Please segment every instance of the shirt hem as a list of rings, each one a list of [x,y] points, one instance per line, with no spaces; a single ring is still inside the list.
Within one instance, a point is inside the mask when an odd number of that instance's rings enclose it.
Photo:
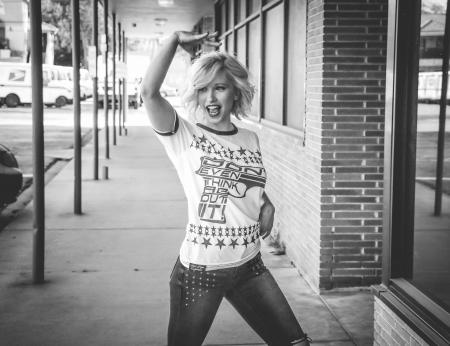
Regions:
[[[238,261],[234,262],[219,264],[212,264],[207,265],[199,263],[195,263],[187,261],[181,258],[181,253],[180,256],[180,261],[182,265],[186,268],[189,268],[190,263],[191,264],[202,265],[206,266],[205,270],[208,271],[214,270],[225,269],[236,267],[237,267],[249,261],[255,257],[257,256],[257,255],[260,251],[260,246],[259,246],[255,248],[255,251],[248,256]]]

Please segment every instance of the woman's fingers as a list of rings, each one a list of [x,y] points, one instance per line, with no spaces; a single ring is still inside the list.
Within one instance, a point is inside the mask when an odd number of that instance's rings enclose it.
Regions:
[[[217,47],[221,46],[222,43],[221,42],[211,41],[204,41],[204,44],[208,46]]]

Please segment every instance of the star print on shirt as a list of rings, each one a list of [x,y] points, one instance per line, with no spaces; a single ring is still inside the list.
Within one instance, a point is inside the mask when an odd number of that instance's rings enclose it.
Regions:
[[[222,239],[217,239],[217,244],[215,245],[219,247],[219,249],[222,249],[223,246],[225,246],[224,240]]]
[[[202,245],[206,246],[204,247],[206,248],[211,245],[212,245],[210,241],[210,238],[205,238],[204,236]]]
[[[245,155],[246,151],[246,149],[243,149],[241,146],[240,149],[237,151],[239,152],[241,156]]]
[[[228,245],[230,246],[234,247],[232,248],[235,249],[235,247],[239,245],[237,239],[231,239],[231,243]]]
[[[203,152],[211,157],[220,158],[224,158],[235,161],[240,162],[244,162],[247,164],[251,163],[258,164],[262,164],[261,153],[258,147],[255,152],[248,148],[238,147],[241,149],[232,150],[231,148],[222,146],[221,144],[213,141],[203,134],[201,136],[197,136],[194,134],[192,134],[193,139],[190,145],[190,147]]]

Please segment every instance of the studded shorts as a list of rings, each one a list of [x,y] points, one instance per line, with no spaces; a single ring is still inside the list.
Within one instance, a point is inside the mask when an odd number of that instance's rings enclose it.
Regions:
[[[205,271],[200,268],[185,268],[178,259],[175,265],[170,278],[170,316],[168,334],[168,346],[200,346],[205,338],[213,321],[220,304],[224,297],[231,303],[247,322],[261,337],[269,345],[292,345],[291,340],[300,339],[304,334],[278,285],[258,254],[255,258],[237,267],[209,271]],[[231,329],[229,335],[234,335]]]

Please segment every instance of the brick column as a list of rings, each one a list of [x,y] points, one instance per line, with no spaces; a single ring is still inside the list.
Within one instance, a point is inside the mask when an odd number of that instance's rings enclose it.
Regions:
[[[381,277],[383,165],[384,110],[387,18],[388,0],[313,0],[309,2],[308,25],[307,94],[307,142],[313,142],[317,150],[316,154],[320,161],[321,180],[320,201],[320,268],[319,289],[354,286],[364,286],[379,282]]]

